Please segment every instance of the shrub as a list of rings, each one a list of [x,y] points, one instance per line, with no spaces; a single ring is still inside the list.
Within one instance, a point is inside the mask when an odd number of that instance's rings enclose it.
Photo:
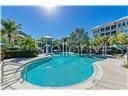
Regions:
[[[5,58],[9,58],[22,57],[36,57],[38,54],[38,50],[6,50],[5,53]]]

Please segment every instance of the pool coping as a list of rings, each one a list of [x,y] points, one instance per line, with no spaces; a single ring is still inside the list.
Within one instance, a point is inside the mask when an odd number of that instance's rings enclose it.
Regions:
[[[19,82],[19,84],[21,84],[20,86],[24,85],[23,86],[25,87],[22,88],[22,87],[15,86],[15,84],[14,85],[16,89],[84,89],[88,89],[92,87],[98,83],[99,83],[103,76],[103,70],[99,64],[100,63],[97,63],[102,61],[97,61],[92,64],[93,66],[94,71],[92,75],[93,76],[91,76],[87,79],[79,83],[71,85],[60,87],[43,87],[29,83],[29,82],[24,81],[23,80],[21,77],[20,80],[15,83]],[[48,58],[49,56],[42,57],[41,55],[41,57],[33,58],[29,60],[24,61],[20,61],[20,63],[24,64],[24,65],[34,60],[37,60],[43,58]],[[20,77],[21,73],[22,72],[17,73],[16,75]],[[22,84],[21,82],[22,80],[23,82]]]

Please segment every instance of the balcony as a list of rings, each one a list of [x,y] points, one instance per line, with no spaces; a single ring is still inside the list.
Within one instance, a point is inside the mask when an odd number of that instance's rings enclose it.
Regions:
[[[112,25],[111,28],[111,30],[115,30],[116,29],[116,25]]]
[[[112,31],[111,34],[112,36],[117,34],[117,32],[116,31]]]
[[[101,28],[101,32],[104,32],[105,31],[104,28]]]

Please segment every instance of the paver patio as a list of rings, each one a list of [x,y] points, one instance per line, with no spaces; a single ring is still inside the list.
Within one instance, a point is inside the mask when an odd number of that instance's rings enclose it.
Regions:
[[[99,62],[99,63],[103,69],[103,77],[101,81],[100,79],[100,82],[91,88],[89,88],[94,90],[97,89],[101,90],[106,89],[104,90],[108,89],[106,90],[111,89],[109,90],[114,89],[114,90],[119,89],[127,89],[128,87],[128,69],[127,69],[123,67],[124,61],[123,63],[122,59],[107,59],[107,60]]]

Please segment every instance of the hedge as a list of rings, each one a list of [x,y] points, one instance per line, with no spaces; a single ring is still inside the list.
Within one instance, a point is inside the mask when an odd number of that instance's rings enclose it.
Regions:
[[[9,58],[22,57],[36,57],[38,54],[38,50],[7,50],[3,53],[5,53],[5,57],[6,59]]]

